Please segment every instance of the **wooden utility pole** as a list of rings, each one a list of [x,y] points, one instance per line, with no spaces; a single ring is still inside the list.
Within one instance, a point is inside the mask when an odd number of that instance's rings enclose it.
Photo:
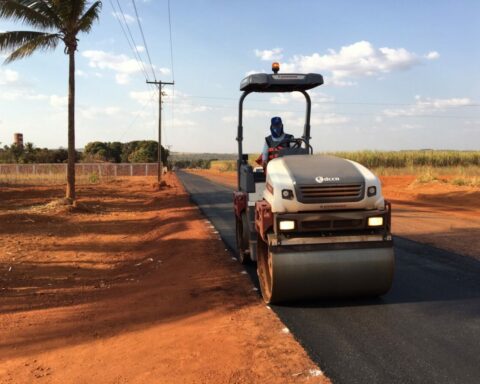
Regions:
[[[151,81],[146,80],[146,84],[153,84],[158,85],[159,91],[159,113],[158,136],[158,167],[157,172],[158,170],[157,177],[158,185],[160,186],[161,181],[163,174],[162,152],[161,137],[162,112],[162,85],[174,85],[174,82]]]

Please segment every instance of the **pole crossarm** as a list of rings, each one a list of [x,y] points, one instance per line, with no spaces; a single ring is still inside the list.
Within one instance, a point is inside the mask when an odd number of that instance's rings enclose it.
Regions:
[[[159,113],[158,136],[158,164],[157,181],[160,188],[160,185],[163,173],[162,152],[161,138],[162,116],[162,85],[174,85],[174,82],[151,81],[146,80],[146,84],[154,84],[159,86]]]

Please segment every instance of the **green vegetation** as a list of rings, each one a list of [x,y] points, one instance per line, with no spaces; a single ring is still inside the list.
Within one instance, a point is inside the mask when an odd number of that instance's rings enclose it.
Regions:
[[[169,160],[169,164],[170,164],[178,168],[194,168],[207,169],[211,168],[211,165],[219,161],[227,160],[227,161],[233,161],[235,164],[236,154],[216,153],[192,153],[178,152],[174,152],[170,154]],[[235,170],[234,166],[231,170]]]
[[[335,152],[330,154],[349,159],[357,162],[368,168],[400,168],[423,167],[432,167],[437,168],[441,167],[476,166],[480,166],[480,151],[451,151],[429,150],[420,150],[416,151],[369,151],[347,152]]]
[[[26,143],[24,147],[20,147],[15,145],[0,147],[0,163],[15,163],[19,164],[38,163],[65,163],[68,158],[68,153],[66,149],[60,148],[55,150],[44,148],[37,148],[31,143]],[[77,160],[81,159],[81,154],[76,151]]]
[[[197,160],[179,160],[171,161],[171,165],[176,166],[174,167],[183,169],[185,168],[190,169],[210,169],[212,161],[212,160],[199,159]]]
[[[145,140],[147,141],[134,141],[126,143],[114,142],[91,142],[86,145],[83,152],[76,151],[76,162],[82,162],[86,163],[97,162],[126,163],[150,163],[157,162],[158,145],[156,141]],[[26,143],[24,147],[13,145],[0,148],[0,163],[32,164],[33,163],[65,163],[68,159],[68,151],[62,148],[57,149],[37,148],[31,143]],[[163,164],[167,164],[169,155],[169,151],[162,147]]]
[[[156,162],[158,157],[158,144],[156,141],[148,140],[142,141],[134,141],[126,143],[114,142],[92,142],[85,145],[83,162],[97,162],[128,163],[147,163]],[[167,164],[169,155],[169,151],[162,146],[162,160],[164,164]]]
[[[212,161],[211,164],[210,168],[213,169],[223,172],[234,171],[236,171],[236,160],[223,160],[221,161]]]
[[[480,151],[456,151],[426,150],[419,150],[417,151],[365,151],[343,152],[332,152],[326,154],[340,157],[355,161],[370,169],[376,170],[381,172],[396,169],[404,171],[411,174],[413,170],[421,168],[429,168],[442,169],[463,167],[467,168],[480,166]],[[212,168],[224,171],[235,170],[235,160],[225,160],[212,162]],[[251,154],[248,161],[255,166],[254,160],[258,157],[258,154]]]

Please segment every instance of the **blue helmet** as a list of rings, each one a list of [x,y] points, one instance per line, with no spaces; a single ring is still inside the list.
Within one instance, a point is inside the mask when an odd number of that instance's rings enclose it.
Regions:
[[[272,137],[277,138],[281,137],[284,132],[283,129],[283,125],[282,120],[280,117],[276,116],[274,117],[272,117],[271,122],[270,130],[271,130]]]

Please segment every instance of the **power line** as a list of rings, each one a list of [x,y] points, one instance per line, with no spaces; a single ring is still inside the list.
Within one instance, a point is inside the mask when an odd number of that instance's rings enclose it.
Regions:
[[[145,37],[136,6],[135,0],[131,0],[134,8],[137,21],[141,34],[145,48],[148,60],[150,64],[154,80],[157,81],[155,74],[154,69],[151,58],[149,52]]]
[[[115,17],[117,20],[120,26],[125,38],[126,39],[128,44],[134,55],[134,57],[136,61],[146,80],[148,79],[148,75],[142,61],[141,60],[136,49],[134,40],[132,39],[134,45],[133,46],[122,23],[119,17],[119,13],[121,13],[122,16],[125,22],[126,27],[128,28],[125,17],[117,0],[118,5],[121,12],[116,12],[117,11],[112,1],[113,0],[109,0],[111,6],[114,12]]]
[[[170,55],[171,65],[172,77],[172,81],[173,83],[175,79],[174,72],[173,53],[172,30],[171,23],[171,15],[170,0],[168,0],[168,15],[169,27],[170,47]]]
[[[137,58],[141,65],[142,66],[146,81],[148,81],[148,75],[143,62],[137,48],[137,45],[130,29],[124,13],[122,8],[121,8],[119,0],[115,0],[118,5],[121,14],[125,24],[125,26],[130,37],[133,45],[132,49]]]

